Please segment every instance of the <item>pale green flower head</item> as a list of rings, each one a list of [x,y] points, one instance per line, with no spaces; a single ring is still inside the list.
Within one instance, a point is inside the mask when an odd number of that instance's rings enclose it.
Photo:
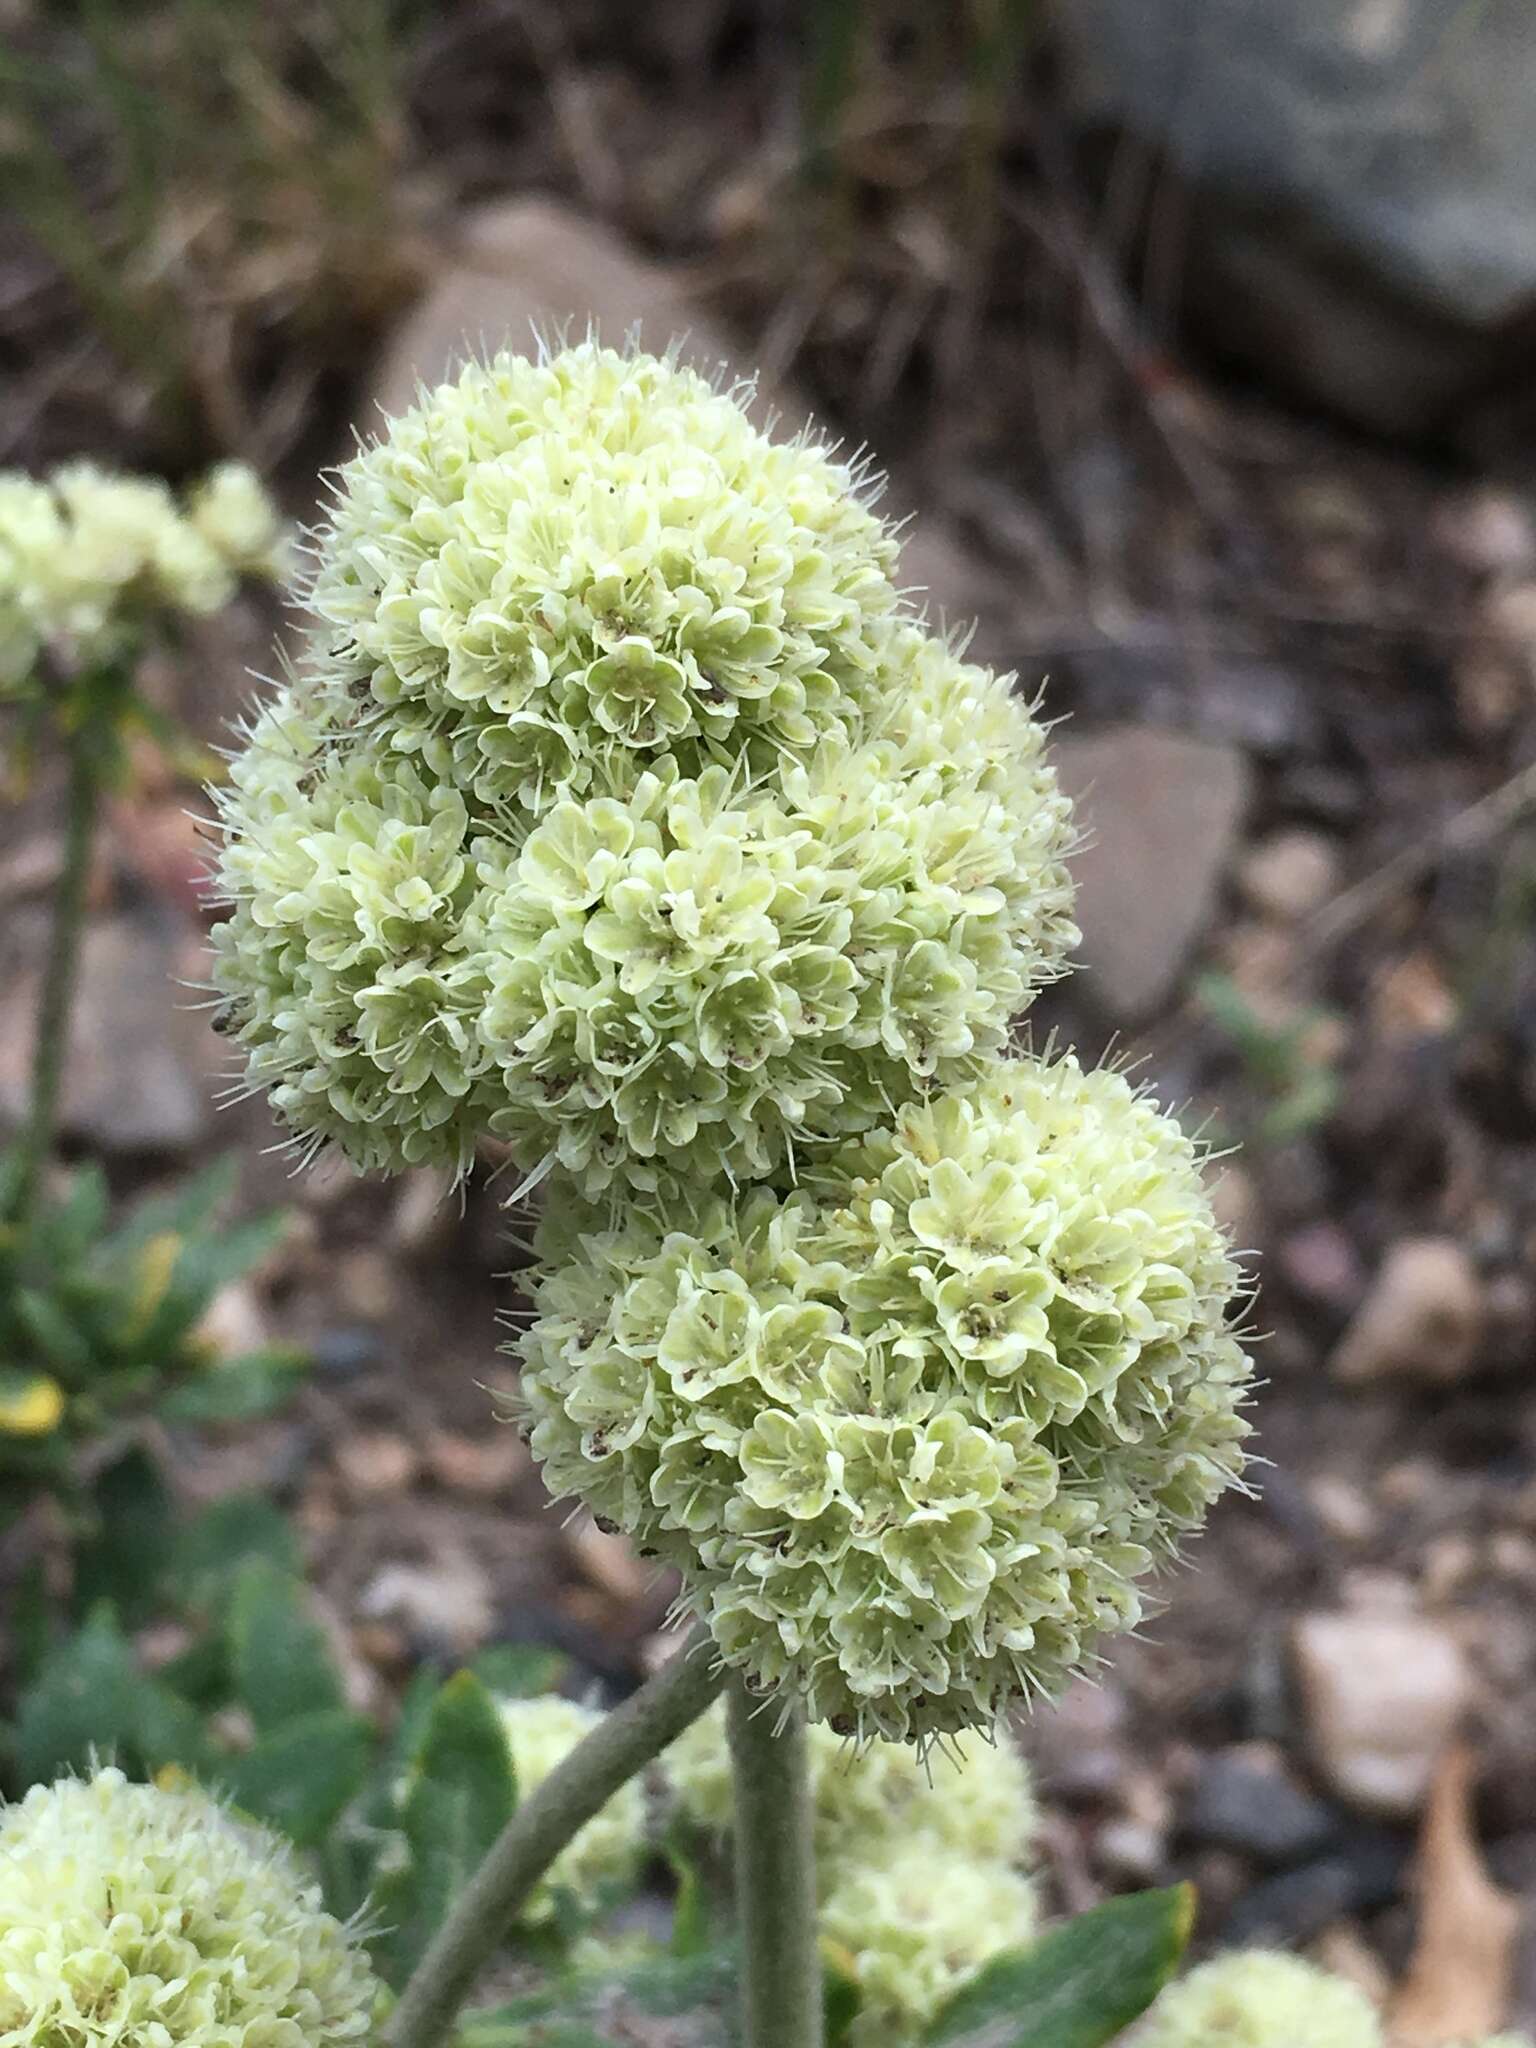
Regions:
[[[1232,1952],[1205,1963],[1165,1990],[1133,2037],[1137,2048],[1381,2048],[1381,2028],[1373,2005],[1358,1987],[1291,1954],[1257,1950]]]
[[[630,1778],[564,1848],[525,1905],[520,1919],[530,1928],[556,1919],[563,1896],[581,1915],[601,1909],[621,1887],[635,1880],[644,1851],[646,1818],[643,1786],[638,1778]],[[500,1708],[520,1800],[531,1794],[604,1717],[598,1710],[554,1694],[501,1701]]]
[[[1232,1327],[1241,1276],[1208,1206],[1197,1147],[1119,1074],[1028,1057],[995,1062],[972,1085],[907,1106],[888,1126],[802,1167],[801,1187],[632,1212],[614,1228],[561,1189],[541,1227],[522,1383],[533,1448],[554,1494],[575,1496],[680,1569],[726,1660],[764,1689],[790,1688],[839,1733],[917,1740],[997,1723],[1019,1696],[1051,1692],[1144,1611],[1139,1583],[1242,1472],[1247,1361]]]
[[[0,1809],[0,2040],[19,2048],[318,2048],[366,2039],[380,1988],[354,1935],[323,1910],[319,1893],[276,1837],[236,1819],[194,1788],[170,1792],[131,1783],[110,1768],[93,1778],[35,1787],[19,1804]]]
[[[820,1930],[858,1986],[861,2001],[849,2035],[852,2048],[906,2048],[922,2039],[930,2022],[968,1979],[1000,1952],[1028,1941],[1038,1917],[1033,1889],[1027,1878],[1001,1864],[974,1860],[944,1844],[919,1838],[892,1848],[878,1863],[848,1871],[833,1882],[820,1912]]]
[[[217,935],[217,975],[252,1087],[265,1089],[300,1144],[333,1141],[362,1168],[467,1163],[481,1138],[505,1140],[528,1172],[558,1164],[589,1197],[760,1179],[881,1120],[916,1091],[961,1078],[1005,1045],[1010,1025],[1076,942],[1066,868],[1071,822],[1028,705],[898,610],[892,538],[858,500],[855,476],[805,439],[780,446],[755,431],[734,399],[678,365],[587,345],[537,364],[509,356],[471,367],[347,468],[310,601],[326,622],[297,678],[259,720],[232,772],[218,885],[234,907]]]
[[[146,631],[169,617],[210,614],[229,602],[242,575],[276,577],[284,560],[279,519],[255,475],[238,463],[221,465],[194,491],[186,509],[160,479],[115,474],[84,460],[60,466],[45,480],[0,472],[0,691],[24,686],[45,652],[67,671],[131,654]]]
[[[808,1729],[818,1880],[824,1892],[843,1872],[880,1864],[894,1847],[920,1837],[967,1861],[1013,1865],[1026,1861],[1038,1817],[1025,1761],[1005,1730],[992,1742],[973,1732],[962,1733],[922,1756],[912,1744],[875,1740],[858,1748],[820,1722]],[[665,1775],[681,1813],[699,1829],[722,1836],[729,1834],[734,1811],[730,1754],[723,1706],[718,1704],[687,1730],[663,1756]]]

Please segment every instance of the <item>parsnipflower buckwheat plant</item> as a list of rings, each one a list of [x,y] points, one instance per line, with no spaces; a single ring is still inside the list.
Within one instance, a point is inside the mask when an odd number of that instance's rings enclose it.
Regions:
[[[169,1791],[129,1783],[113,1768],[89,1778],[35,1787],[16,1805],[0,1808],[0,2039],[21,2048],[107,2048],[127,2043],[179,2048],[327,2048],[368,2038],[380,1989],[356,1936],[321,1908],[319,1889],[274,1836],[239,1820],[196,1789]]]
[[[465,1166],[494,1140],[544,1192],[523,1358],[525,1418],[547,1481],[681,1573],[694,1645],[537,1786],[407,1988],[387,2033],[391,2048],[440,2039],[477,1964],[575,1829],[728,1680],[748,2048],[812,2048],[821,2031],[806,1721],[839,1738],[913,1742],[919,1757],[1055,1689],[1143,1613],[1143,1583],[1241,1471],[1247,1365],[1233,1317],[1240,1279],[1202,1187],[1199,1149],[1120,1076],[1018,1050],[1016,1022],[1072,950],[1071,819],[1031,704],[928,627],[902,590],[897,537],[873,512],[870,478],[807,434],[779,442],[750,423],[742,399],[681,365],[586,343],[532,360],[501,354],[429,394],[342,469],[305,595],[312,623],[286,682],[248,729],[224,795],[216,974],[227,1030],[301,1151],[333,1143],[360,1167]],[[914,1990],[918,1961],[893,1938],[884,1990],[867,1974],[871,2012],[934,2002],[957,1957]],[[844,1929],[900,1920],[907,1892],[894,1869],[842,1893]]]

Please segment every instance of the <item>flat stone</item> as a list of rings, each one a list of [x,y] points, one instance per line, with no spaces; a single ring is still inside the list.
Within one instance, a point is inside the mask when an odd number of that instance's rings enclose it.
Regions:
[[[656,353],[680,341],[683,359],[706,373],[750,378],[754,370],[749,353],[693,299],[671,269],[638,253],[608,228],[553,200],[524,197],[474,208],[466,216],[440,270],[387,343],[373,371],[370,401],[358,423],[365,434],[414,404],[419,388],[444,381],[468,355],[504,347],[532,351],[539,336],[580,338],[592,327],[607,343],[620,344],[631,334]],[[901,561],[901,585],[924,596],[932,615],[954,625],[982,618],[976,650],[982,658],[1008,663],[1008,647],[990,613],[999,598],[998,580],[974,561],[944,521],[927,517],[907,529]],[[807,397],[790,386],[759,381],[749,410],[760,427],[777,417],[791,433],[814,415]],[[893,481],[886,508],[896,517],[910,509],[909,501]]]
[[[173,918],[134,912],[93,920],[83,935],[59,1113],[61,1135],[109,1155],[182,1155],[195,1148],[211,1127],[215,1084],[225,1064],[224,1043],[211,1029],[193,988],[208,973],[199,938]],[[37,988],[36,976],[27,976],[8,994],[0,1021],[0,1112],[8,1122],[19,1119],[26,1099]]]
[[[1091,970],[1082,987],[1111,1020],[1125,1025],[1143,1021],[1170,997],[1212,913],[1219,884],[1234,850],[1249,796],[1250,774],[1246,756],[1234,749],[1172,731],[1127,724],[1084,735],[1064,734],[1054,752],[1063,785],[1074,798],[1087,842],[1077,857],[1078,919],[1084,933],[1081,962]]]
[[[1404,1238],[1393,1246],[1333,1356],[1330,1367],[1335,1378],[1347,1384],[1363,1384],[1393,1378],[1429,1385],[1452,1385],[1476,1364],[1485,1320],[1484,1295],[1480,1277],[1467,1250],[1453,1238]]]
[[[1471,1700],[1473,1685],[1468,1664],[1455,1637],[1431,1618],[1379,1602],[1339,1612],[1316,1612],[1298,1619],[1292,1635],[1292,1655],[1311,1751],[1319,1772],[1342,1802],[1360,1811],[1403,1820],[1417,1813],[1428,1790],[1436,1761],[1454,1734]]]

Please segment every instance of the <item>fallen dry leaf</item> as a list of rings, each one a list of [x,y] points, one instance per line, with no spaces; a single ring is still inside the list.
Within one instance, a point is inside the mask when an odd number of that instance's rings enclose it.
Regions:
[[[1436,1770],[1423,1823],[1416,1872],[1419,1918],[1417,1944],[1405,1979],[1389,2010],[1390,2048],[1443,2048],[1446,2043],[1486,2037],[1501,2025],[1508,2002],[1514,1945],[1520,1921],[1519,1906],[1489,1879],[1476,1839],[1471,1814],[1473,1758],[1465,1744],[1448,1749]]]

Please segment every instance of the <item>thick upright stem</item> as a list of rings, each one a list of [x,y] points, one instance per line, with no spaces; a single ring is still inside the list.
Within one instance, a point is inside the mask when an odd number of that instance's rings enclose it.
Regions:
[[[39,1182],[54,1143],[97,817],[99,733],[94,719],[83,715],[69,736],[65,842],[63,864],[53,900],[50,940],[38,1005],[26,1119],[18,1143],[9,1205],[13,1219],[24,1225],[35,1203]]]
[[[805,1720],[798,1707],[785,1717],[778,1703],[763,1704],[733,1678],[728,1697],[734,1792],[738,1915],[743,1945],[743,2007],[745,2048],[821,2048],[823,2036],[823,1993],[816,1924],[816,1880]]]
[[[619,1788],[661,1752],[710,1705],[724,1683],[709,1632],[701,1624],[677,1654],[630,1699],[604,1719],[516,1811],[456,1903],[410,1979],[382,2034],[382,2048],[434,2048],[448,2035],[460,2007],[486,1963],[505,1942],[520,1906],[565,1846]]]

